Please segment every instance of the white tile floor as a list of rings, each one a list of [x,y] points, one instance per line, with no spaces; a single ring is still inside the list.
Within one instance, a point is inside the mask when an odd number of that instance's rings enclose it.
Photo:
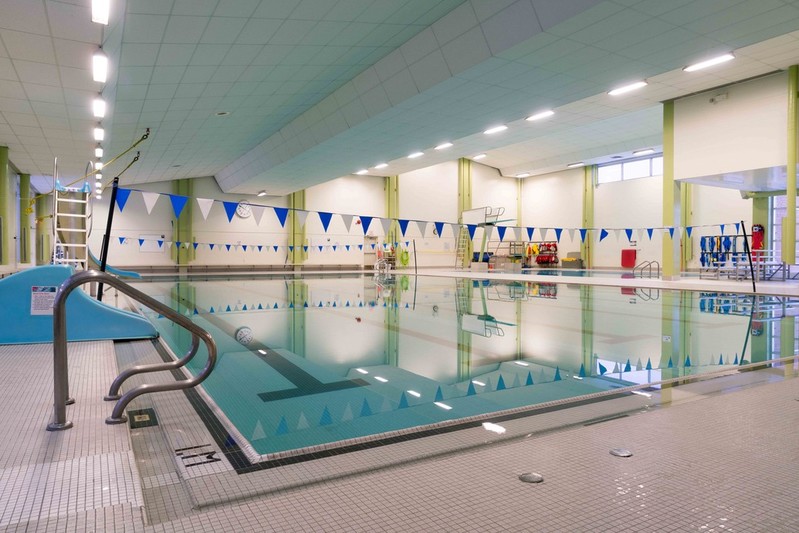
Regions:
[[[0,354],[0,454],[0,528],[4,531],[653,531],[799,531],[799,512],[794,502],[799,486],[799,445],[795,435],[799,422],[799,379],[799,363],[735,376],[720,384],[734,392],[716,393],[705,383],[664,391],[666,406],[642,410],[643,403],[619,405],[595,404],[582,414],[582,421],[603,410],[634,410],[627,416],[587,426],[560,413],[550,416],[549,423],[571,424],[554,432],[542,416],[529,433],[492,443],[471,442],[468,432],[456,437],[464,447],[454,453],[433,437],[242,475],[228,470],[185,479],[174,459],[175,439],[168,426],[199,431],[184,416],[195,416],[181,393],[161,393],[146,402],[155,405],[163,426],[136,430],[103,424],[113,404],[100,401],[117,368],[110,341],[69,345],[71,391],[78,402],[66,411],[76,427],[60,433],[44,431],[52,413],[52,347],[48,345],[1,346]],[[143,343],[122,348],[118,358],[125,363],[154,356]],[[532,471],[541,473],[546,480],[538,486],[519,482],[519,474]],[[635,454],[626,460],[609,455],[609,449],[627,447]],[[402,462],[396,459],[413,448],[425,447],[427,453]],[[793,282],[784,290],[796,291]]]

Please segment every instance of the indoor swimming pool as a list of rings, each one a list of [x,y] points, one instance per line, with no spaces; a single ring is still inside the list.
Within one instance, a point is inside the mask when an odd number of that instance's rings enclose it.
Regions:
[[[495,281],[400,275],[336,275],[163,279],[136,283],[136,287],[184,314],[212,334],[220,349],[217,367],[202,386],[215,411],[234,428],[230,434],[246,439],[254,452],[265,459],[379,439],[388,435],[412,435],[463,422],[478,423],[529,411],[537,405],[567,404],[587,397],[597,400],[636,385],[638,395],[658,391],[660,381],[733,369],[737,365],[777,357],[769,340],[771,319],[794,309],[783,300],[743,295],[546,283]],[[189,349],[191,336],[168,320],[143,309],[172,351],[180,356]],[[206,360],[202,350],[188,368],[198,373]]]

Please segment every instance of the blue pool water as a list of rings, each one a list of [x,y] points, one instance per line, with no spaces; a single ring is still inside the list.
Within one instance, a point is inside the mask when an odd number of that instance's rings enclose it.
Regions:
[[[687,292],[522,282],[495,282],[461,279],[403,276],[332,276],[158,281],[136,284],[138,288],[182,312],[211,333],[219,346],[219,363],[202,387],[257,453],[265,455],[434,425],[440,422],[493,413],[692,374],[710,372],[772,357],[762,322],[753,319],[753,297]],[[190,335],[159,315],[144,311],[176,354],[183,354],[189,347]],[[205,363],[202,351],[189,368],[196,373]]]

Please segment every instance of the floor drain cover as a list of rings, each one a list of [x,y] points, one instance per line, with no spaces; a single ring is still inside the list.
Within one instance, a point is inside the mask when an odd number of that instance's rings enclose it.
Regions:
[[[633,454],[630,450],[618,448],[614,449],[610,449],[610,454],[618,457],[631,457]]]
[[[128,410],[127,412],[130,428],[134,429],[146,427],[157,426],[158,425],[158,421],[154,411],[151,407],[146,409],[136,410]]]
[[[519,476],[520,481],[527,483],[541,483],[544,479],[542,475],[535,473],[524,473]]]

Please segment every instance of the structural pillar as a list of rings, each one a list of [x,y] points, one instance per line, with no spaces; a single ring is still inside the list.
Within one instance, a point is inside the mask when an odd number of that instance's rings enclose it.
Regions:
[[[291,263],[294,267],[298,267],[302,265],[307,257],[307,253],[302,249],[305,244],[305,226],[300,221],[296,214],[296,210],[305,210],[305,190],[293,192],[289,197],[288,229],[289,231],[288,239],[289,251],[289,256]]]
[[[663,102],[663,190],[662,195],[663,227],[675,227],[675,220],[681,219],[674,214],[679,212],[679,203],[681,199],[678,191],[679,187],[675,182],[674,167],[674,100]],[[680,269],[679,243],[681,235],[675,229],[674,233],[676,240],[672,237],[668,231],[664,231],[662,239],[662,264],[663,280],[669,280],[679,279]]]
[[[593,287],[589,285],[580,285],[581,319],[582,338],[581,361],[584,366],[586,374],[590,376],[594,374],[593,342],[594,338],[593,333],[594,326],[593,291]]]
[[[692,225],[693,185],[689,183],[680,183],[680,227],[686,228]],[[687,270],[688,264],[693,256],[692,236],[689,238],[686,231],[681,251],[680,272]]]
[[[582,228],[593,228],[594,222],[594,211],[595,195],[594,176],[596,169],[596,165],[584,166],[583,195]],[[593,268],[593,256],[592,239],[587,238],[581,241],[580,250],[584,268]]]
[[[395,221],[399,216],[398,175],[385,177],[385,196],[387,217],[392,220],[389,232],[386,238],[389,243],[393,243],[400,242],[400,235],[398,225]]]
[[[462,216],[463,212],[472,209],[472,183],[471,170],[472,160],[465,158],[458,159],[458,221],[462,224]],[[464,267],[468,267],[472,260],[474,248],[471,239],[468,239],[464,260],[464,264],[459,266]],[[467,231],[462,225],[459,232]]]
[[[290,351],[302,357],[305,357],[306,349],[306,305],[308,297],[308,287],[306,283],[300,280],[289,280],[287,283],[287,296],[289,308],[289,333]]]
[[[19,237],[20,249],[19,262],[27,264],[31,262],[30,245],[30,214],[32,213],[30,191],[30,174],[19,174],[19,184],[20,196],[18,209],[19,217],[19,229],[20,233]]]
[[[0,265],[6,265],[10,264],[13,253],[11,246],[11,229],[12,225],[11,218],[11,188],[9,176],[9,171],[8,146],[0,146]]]
[[[49,195],[38,195],[35,200],[35,214],[36,256],[36,265],[44,265],[49,263],[51,254],[50,244],[51,226],[50,222],[51,216],[49,212],[49,208],[52,204]]]
[[[186,204],[180,216],[174,220],[174,230],[173,241],[181,243],[181,246],[174,251],[173,258],[178,266],[187,266],[195,257],[195,251],[191,244],[194,240],[192,233],[193,207],[195,202],[191,201],[193,195],[193,180],[189,179],[181,179],[173,182],[173,190],[176,195],[184,196],[190,199]],[[113,209],[114,205],[109,208]]]
[[[788,82],[789,96],[787,114],[788,118],[787,125],[786,207],[786,216],[783,221],[782,228],[782,247],[781,254],[782,260],[789,264],[794,264],[796,256],[796,219],[797,153],[797,130],[799,125],[797,121],[797,112],[798,108],[797,101],[799,89],[799,65],[792,65],[788,71]]]

